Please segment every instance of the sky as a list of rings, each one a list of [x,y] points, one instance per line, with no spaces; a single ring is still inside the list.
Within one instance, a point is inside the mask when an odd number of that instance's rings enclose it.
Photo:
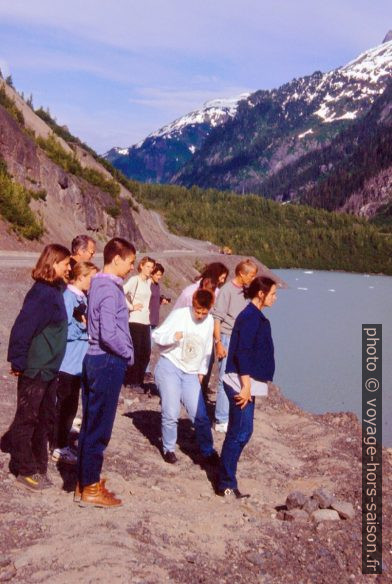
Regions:
[[[232,97],[246,91],[272,88],[317,70],[324,72],[345,64],[362,52],[381,43],[388,30],[392,28],[392,0],[331,0],[327,3],[313,0],[142,0],[0,0],[0,68],[4,76],[11,74],[17,91],[33,96],[34,107],[46,107],[61,125],[66,124],[70,131],[102,154],[114,146],[126,147],[138,142],[160,127],[197,108],[210,99]]]

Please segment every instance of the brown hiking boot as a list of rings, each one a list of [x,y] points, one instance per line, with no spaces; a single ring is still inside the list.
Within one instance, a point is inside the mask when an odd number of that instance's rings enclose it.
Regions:
[[[92,506],[104,508],[109,507],[117,507],[122,506],[122,501],[114,496],[114,494],[108,492],[105,487],[102,487],[101,483],[100,482],[85,486],[82,491],[81,498],[79,504],[80,507]]]
[[[81,493],[79,482],[77,482],[76,485],[74,493],[73,501],[77,503],[81,502],[81,497],[82,491]],[[103,490],[107,493],[112,496],[114,496],[114,493],[108,490],[105,486],[107,479],[108,478],[102,478],[99,483],[102,489]]]

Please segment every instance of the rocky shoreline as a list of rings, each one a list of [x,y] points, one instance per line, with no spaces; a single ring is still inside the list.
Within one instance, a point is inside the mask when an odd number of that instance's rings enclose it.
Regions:
[[[8,455],[0,452],[0,506],[2,521],[0,536],[0,581],[68,583],[111,582],[149,584],[165,582],[182,583],[257,584],[303,583],[308,584],[392,582],[390,543],[392,539],[391,508],[392,492],[390,449],[384,451],[383,470],[384,479],[383,574],[378,576],[361,575],[361,427],[353,413],[309,414],[290,402],[277,387],[271,386],[268,398],[259,398],[256,405],[254,434],[241,459],[238,474],[241,490],[251,493],[251,498],[240,501],[225,501],[213,494],[214,470],[203,466],[198,453],[190,424],[184,415],[179,422],[178,465],[164,463],[159,450],[160,409],[158,396],[136,395],[124,388],[121,395],[111,443],[107,451],[104,472],[110,484],[125,502],[124,507],[116,510],[82,509],[71,500],[76,473],[73,468],[50,463],[50,474],[55,486],[42,495],[18,490],[8,470]],[[24,270],[0,271],[0,298],[2,304],[0,386],[1,403],[0,434],[7,429],[15,410],[15,380],[9,376],[4,356],[9,330],[29,283]],[[308,498],[322,487],[335,498],[351,504],[355,516],[334,521],[305,517],[287,520],[281,514],[288,494],[299,491]],[[224,436],[214,433],[216,448],[220,451]],[[212,412],[215,393],[210,393],[208,408]],[[210,382],[215,388],[216,376]]]

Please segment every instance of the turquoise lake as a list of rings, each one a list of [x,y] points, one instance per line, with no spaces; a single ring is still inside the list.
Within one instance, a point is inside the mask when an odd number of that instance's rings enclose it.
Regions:
[[[273,307],[265,310],[265,315],[270,319],[275,347],[276,366],[275,383],[281,387],[284,394],[306,410],[315,413],[339,411],[352,411],[361,419],[362,399],[362,358],[361,353],[362,337],[361,324],[382,324],[383,408],[383,445],[392,447],[392,277],[335,272],[291,270],[273,270],[286,281],[290,288],[278,290],[278,299]]]

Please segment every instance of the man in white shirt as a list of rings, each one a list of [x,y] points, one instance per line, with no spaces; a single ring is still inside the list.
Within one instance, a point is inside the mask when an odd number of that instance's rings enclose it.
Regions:
[[[177,428],[182,402],[195,428],[196,439],[203,456],[207,463],[218,464],[219,458],[214,448],[210,421],[207,415],[206,408],[201,388],[201,384],[203,377],[207,372],[213,344],[213,319],[209,312],[214,302],[214,295],[208,290],[198,289],[193,296],[192,307],[179,308],[171,312],[162,325],[153,332],[153,338],[161,350],[161,355],[155,370],[155,380],[161,397],[162,413],[162,435],[164,460],[172,464],[177,462],[175,451],[177,439]]]

